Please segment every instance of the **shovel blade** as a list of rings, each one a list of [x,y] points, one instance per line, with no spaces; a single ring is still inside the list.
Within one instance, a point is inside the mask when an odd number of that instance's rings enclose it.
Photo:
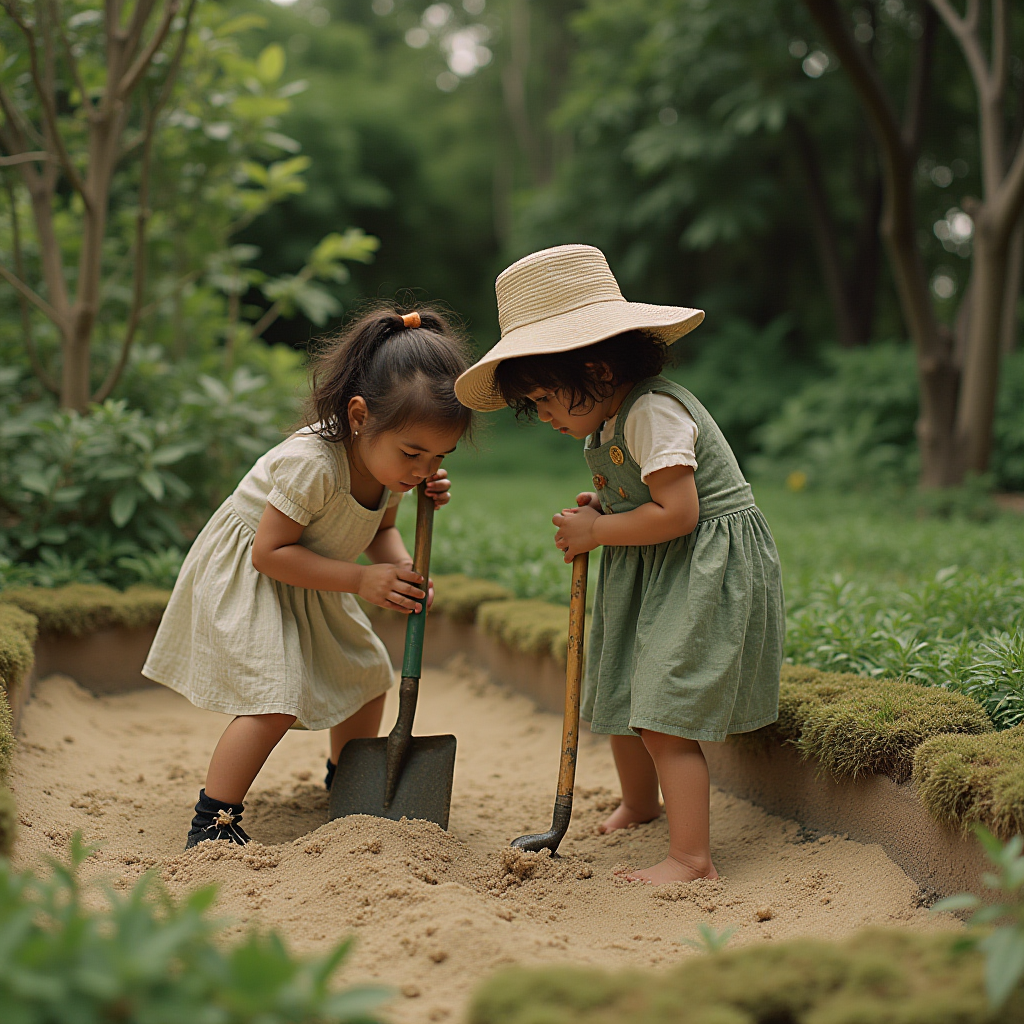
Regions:
[[[341,751],[330,795],[329,820],[355,814],[364,814],[395,820],[406,818],[432,821],[447,831],[450,809],[456,752],[456,737],[452,735],[412,737],[394,798],[388,807],[384,807],[387,737],[350,740]]]

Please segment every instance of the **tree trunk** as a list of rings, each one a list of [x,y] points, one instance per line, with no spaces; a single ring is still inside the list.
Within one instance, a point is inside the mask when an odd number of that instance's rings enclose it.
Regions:
[[[1020,326],[1019,306],[1024,268],[1024,217],[1020,217],[1011,238],[1009,255],[1007,262],[1007,277],[1002,316],[1000,351],[1005,356],[1014,351],[1018,345]]]
[[[976,220],[972,269],[972,305],[968,328],[961,392],[956,422],[956,450],[958,475],[985,473],[988,468],[998,387],[1002,317],[1007,278],[1008,244],[1004,234],[992,228],[983,209]]]

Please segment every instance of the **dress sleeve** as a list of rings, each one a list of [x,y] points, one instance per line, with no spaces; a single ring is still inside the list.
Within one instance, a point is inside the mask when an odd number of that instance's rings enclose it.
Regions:
[[[324,441],[314,435],[296,435],[275,450],[273,459],[267,465],[272,486],[267,498],[268,503],[302,526],[307,526],[337,494],[340,486],[336,464],[330,453],[323,450]]]
[[[641,480],[646,481],[653,472],[672,466],[681,465],[697,469],[695,447],[698,431],[696,422],[683,404],[670,395],[650,393],[638,399],[629,412],[623,431],[627,447],[635,460],[641,466]]]

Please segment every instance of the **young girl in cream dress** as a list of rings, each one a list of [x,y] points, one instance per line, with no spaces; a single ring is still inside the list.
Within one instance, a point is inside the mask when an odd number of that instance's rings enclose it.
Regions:
[[[388,655],[355,597],[407,614],[429,599],[427,582],[412,570],[412,560],[394,524],[401,495],[424,480],[438,507],[448,502],[449,481],[440,465],[469,427],[471,412],[457,401],[452,384],[468,363],[465,347],[439,313],[423,310],[403,315],[388,309],[365,315],[327,345],[314,362],[309,425],[261,457],[197,537],[186,559],[143,670],[146,676],[185,695],[194,705],[234,716],[216,746],[185,845],[222,838],[241,845],[250,841],[240,824],[244,797],[273,748],[296,721],[311,730],[331,729],[328,788],[340,750],[349,739],[376,736],[393,671]],[[364,552],[373,564],[356,563]]]
[[[651,820],[660,815],[659,786],[669,822],[669,851],[661,862],[630,874],[630,878],[655,883],[717,877],[710,850],[708,769],[700,744],[760,728],[777,719],[784,618],[779,561],[771,533],[725,437],[701,402],[682,386],[660,375],[669,345],[698,325],[705,314],[696,309],[626,302],[601,252],[589,245],[565,245],[529,255],[506,270],[496,282],[502,339],[455,384],[461,402],[481,411],[509,405],[585,443],[583,453],[593,478],[594,490],[577,495],[576,506],[554,515],[555,542],[567,560],[603,545],[588,648],[581,710],[594,732],[608,733],[622,788],[622,802],[602,826],[605,833]]]

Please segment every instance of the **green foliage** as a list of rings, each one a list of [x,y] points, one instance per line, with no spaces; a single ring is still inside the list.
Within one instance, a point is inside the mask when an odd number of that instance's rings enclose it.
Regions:
[[[21,587],[0,591],[0,616],[27,613],[37,621],[39,631],[83,636],[101,629],[118,628],[136,628],[155,625],[159,622],[169,598],[169,592],[142,586],[130,588],[123,593],[103,585],[73,584],[61,588]]]
[[[826,374],[807,383],[773,415],[767,409],[754,436],[761,450],[750,464],[757,473],[779,479],[795,472],[812,487],[865,491],[913,483],[917,467],[915,424],[919,413],[914,354],[910,346],[885,343],[858,350],[832,350],[825,355]],[[924,512],[952,518],[991,519],[994,510],[987,494],[991,489],[1024,490],[1024,352],[1016,352],[1004,360],[990,478],[970,479],[964,487],[920,496],[915,499]]]
[[[0,791],[8,779],[12,762],[15,746],[11,708],[7,698],[8,691],[0,690]]]
[[[961,894],[938,902],[932,907],[933,911],[975,910],[968,924],[981,929],[985,934],[968,940],[985,955],[985,983],[990,1005],[995,1010],[1001,1009],[1018,986],[1024,973],[1024,860],[1021,853],[1024,848],[1024,837],[1016,835],[1004,845],[983,826],[976,826],[975,831],[995,869],[983,877],[984,885],[998,895],[1000,901],[984,905],[972,894]],[[998,925],[990,930],[987,926]]]
[[[294,959],[276,933],[252,933],[230,947],[217,940],[218,925],[207,916],[216,894],[213,888],[202,889],[179,904],[157,886],[152,876],[146,876],[124,897],[108,889],[100,911],[79,877],[80,866],[89,854],[77,832],[72,841],[70,865],[52,861],[47,877],[14,872],[8,862],[0,860],[0,1016],[8,1024],[65,1024],[70,1021],[124,1021],[133,1024],[169,1024],[186,1020],[200,1024],[368,1024],[380,1019],[375,1009],[390,993],[385,989],[366,986],[337,990],[331,988],[332,977],[352,946],[348,939],[323,957]]]
[[[692,957],[672,971],[648,974],[632,971],[615,974],[592,969],[554,967],[508,969],[496,975],[479,989],[469,1009],[468,1024],[616,1024],[627,1019],[632,1024],[774,1024],[783,1020],[808,1024],[912,1024],[1020,1024],[1024,1019],[1024,1000],[1018,987],[999,1011],[991,1010],[986,997],[981,953],[962,949],[955,933],[919,934],[907,930],[891,931],[865,930],[842,944],[802,939],[781,943],[761,943],[707,957]]]
[[[980,823],[1005,840],[1024,831],[1024,724],[1001,732],[979,736],[937,736],[925,741],[914,754],[913,778],[916,792],[931,814],[940,821],[963,831]]]
[[[709,954],[715,954],[725,949],[736,930],[736,926],[731,925],[719,930],[705,922],[701,922],[697,925],[698,939],[685,939],[681,940],[684,944]]]
[[[804,473],[810,485],[838,488],[873,488],[911,480],[916,469],[914,430],[918,401],[913,351],[906,345],[882,344],[863,349],[828,353],[828,375],[810,383],[783,404],[774,417],[768,418],[758,435],[763,454],[756,464],[761,473],[772,470],[783,475],[796,471]]]
[[[962,695],[890,679],[874,679],[820,672],[804,667],[784,666],[781,682],[779,720],[761,732],[794,744],[799,751],[838,778],[882,773],[901,783],[909,779],[913,771],[915,752],[922,742],[937,735],[991,733],[993,724],[978,703]],[[740,737],[741,742],[750,742],[752,738]]]
[[[74,581],[97,580],[123,586],[138,582],[172,585],[188,541],[258,456],[284,437],[281,427],[296,417],[296,393],[303,376],[300,355],[285,351],[271,353],[254,343],[245,349],[245,364],[225,374],[214,354],[173,365],[157,346],[139,350],[125,382],[130,397],[108,400],[85,415],[54,409],[50,401],[26,401],[30,380],[11,367],[0,380],[0,505],[6,513],[0,521],[0,583],[36,582],[52,586]]]

